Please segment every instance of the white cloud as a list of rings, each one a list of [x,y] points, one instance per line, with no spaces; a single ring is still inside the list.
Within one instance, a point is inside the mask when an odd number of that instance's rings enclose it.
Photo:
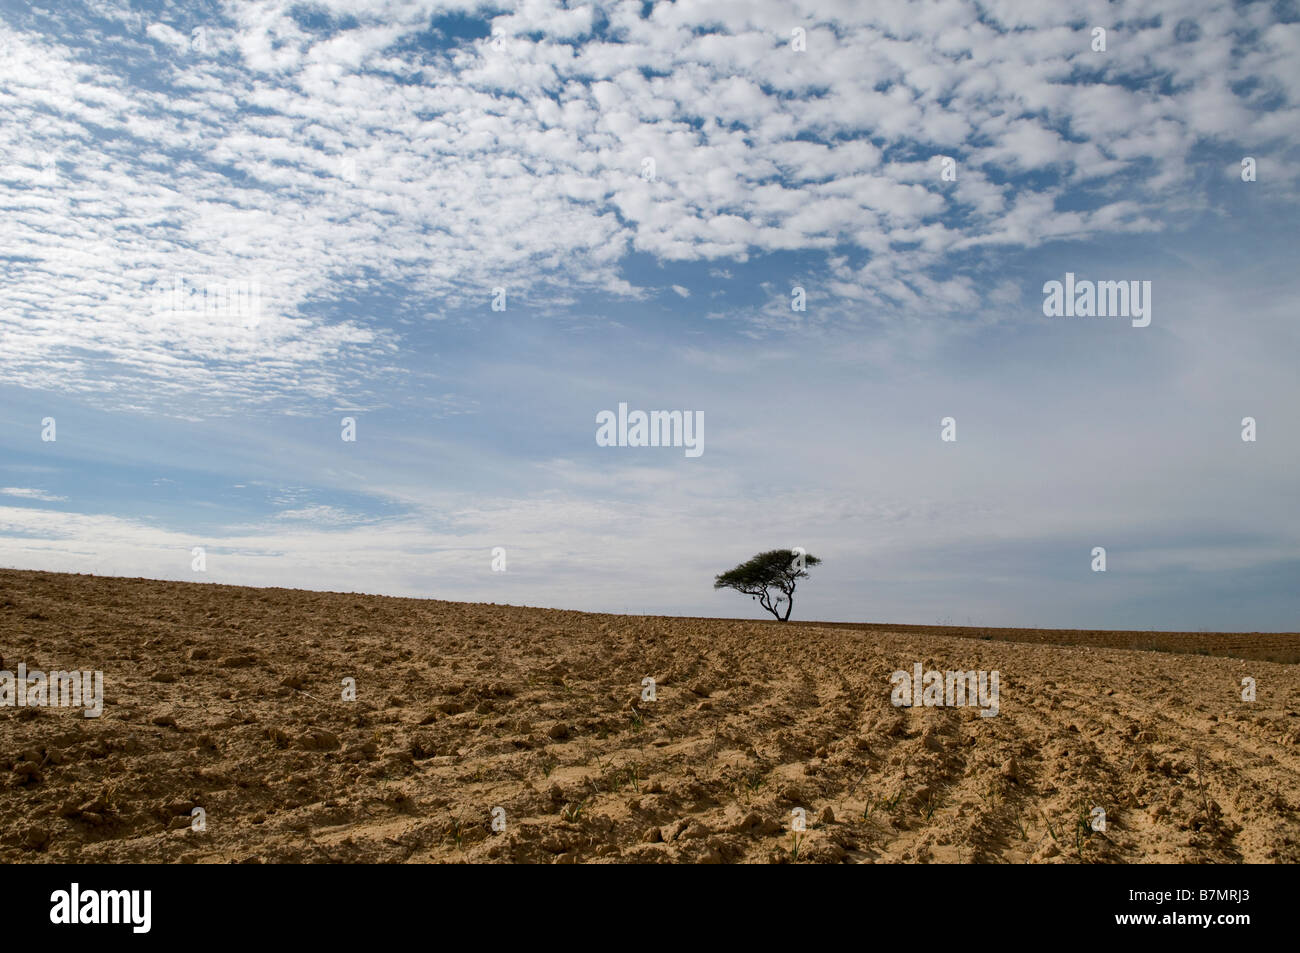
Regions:
[[[981,292],[943,274],[961,253],[1160,228],[1157,212],[1197,180],[1187,158],[1197,144],[1249,142],[1253,151],[1296,148],[1296,25],[1271,23],[1268,6],[1083,3],[1069,22],[1111,24],[1111,52],[1092,53],[1087,30],[1009,6],[964,3],[814,6],[779,2],[659,6],[645,18],[636,4],[602,5],[611,38],[595,37],[593,8],[530,3],[510,13],[489,13],[493,35],[428,56],[397,52],[426,31],[432,5],[397,1],[325,7],[355,17],[356,27],[324,36],[300,27],[289,3],[228,4],[196,50],[192,23],[181,18],[85,46],[0,26],[0,106],[9,112],[0,187],[6,225],[0,248],[14,263],[0,279],[0,370],[21,386],[74,390],[104,402],[169,407],[184,399],[215,413],[222,406],[374,395],[394,366],[398,337],[388,322],[340,316],[320,307],[389,282],[409,289],[435,317],[486,315],[490,288],[501,285],[538,306],[580,290],[639,296],[620,263],[633,249],[669,261],[746,259],[765,252],[856,247],[867,255],[854,272],[821,291],[887,311],[971,309]],[[261,281],[265,314],[253,333],[226,318],[158,322],[146,290],[172,276]],[[1063,189],[1128,174],[1129,197],[1076,213],[1055,210]],[[134,84],[103,51],[148,59],[160,88]],[[959,180],[945,190],[926,155],[961,153]],[[1026,169],[1055,177],[1029,188],[993,178]],[[1175,24],[1192,16],[1203,26],[1198,40],[1174,43]],[[1227,38],[1255,32],[1251,56],[1227,56]],[[789,48],[791,24],[808,26],[808,53]],[[43,182],[40,156],[58,151],[54,182]],[[1289,195],[1298,175],[1291,162],[1276,171]],[[919,154],[886,160],[879,142]],[[1164,73],[1177,79],[1169,91],[1147,80]],[[654,182],[641,177],[644,158],[657,162]],[[1076,82],[1078,71],[1094,71],[1103,82]]]
[[[40,489],[8,487],[0,489],[0,494],[43,502],[65,502],[68,497],[50,494]]]
[[[343,508],[320,504],[278,511],[275,515],[275,519],[314,524],[320,526],[342,526],[364,521],[364,517],[360,514],[352,513]]]

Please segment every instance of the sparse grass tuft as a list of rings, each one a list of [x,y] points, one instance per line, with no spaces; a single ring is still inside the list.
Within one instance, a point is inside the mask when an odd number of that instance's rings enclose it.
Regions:
[[[561,813],[564,819],[571,823],[577,823],[580,819],[588,804],[589,798],[585,798],[576,803],[570,802],[566,804]]]
[[[790,837],[790,846],[788,850],[789,859],[791,863],[797,863],[800,848],[802,840],[801,835],[797,832],[791,830]]]

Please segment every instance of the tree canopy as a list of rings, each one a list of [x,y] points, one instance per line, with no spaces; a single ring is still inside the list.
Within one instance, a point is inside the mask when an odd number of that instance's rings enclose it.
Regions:
[[[802,550],[774,549],[756,555],[747,561],[715,577],[714,589],[729,588],[749,595],[780,621],[788,621],[792,610],[794,592],[798,580],[809,576],[806,568],[821,564],[820,559]],[[785,602],[784,616],[778,609]]]

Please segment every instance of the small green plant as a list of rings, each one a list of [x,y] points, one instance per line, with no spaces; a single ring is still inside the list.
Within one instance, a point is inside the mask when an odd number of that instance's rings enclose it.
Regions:
[[[1021,810],[1017,807],[1015,814],[1015,823],[1022,840],[1027,841],[1028,837]]]
[[[564,819],[570,823],[577,823],[580,819],[589,799],[585,798],[575,804],[571,802],[566,804],[562,812]]]
[[[451,824],[449,828],[448,836],[454,841],[455,847],[458,851],[463,849],[464,823],[461,819],[456,819]]]
[[[610,789],[613,793],[620,793],[623,788],[629,786],[633,787],[637,794],[641,794],[639,780],[639,769],[635,764],[631,764],[613,772],[609,785]]]
[[[737,796],[746,800],[754,795],[764,785],[765,781],[762,770],[756,768],[750,771],[742,772],[733,774],[729,772],[724,774],[724,778],[730,782]]]
[[[898,807],[904,794],[901,791],[889,799],[881,799],[879,805],[885,812],[892,814]]]
[[[798,859],[799,851],[801,844],[801,835],[795,831],[791,831],[790,836],[791,845],[788,850],[789,858],[791,863],[797,863]]]
[[[1079,815],[1076,819],[1074,827],[1075,839],[1075,850],[1082,861],[1084,854],[1084,846],[1094,833],[1092,828],[1090,812],[1087,807],[1081,807]]]
[[[1002,792],[997,789],[994,785],[990,784],[983,791],[979,792],[979,796],[986,810],[992,812],[1003,800]]]

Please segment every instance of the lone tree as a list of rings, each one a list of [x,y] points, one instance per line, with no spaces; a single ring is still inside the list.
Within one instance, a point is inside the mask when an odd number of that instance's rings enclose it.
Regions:
[[[714,589],[730,588],[749,595],[780,621],[787,621],[790,617],[797,580],[808,577],[806,568],[820,564],[821,560],[801,550],[776,549],[758,554],[731,570],[716,576]],[[782,602],[786,603],[784,616],[778,610]]]

